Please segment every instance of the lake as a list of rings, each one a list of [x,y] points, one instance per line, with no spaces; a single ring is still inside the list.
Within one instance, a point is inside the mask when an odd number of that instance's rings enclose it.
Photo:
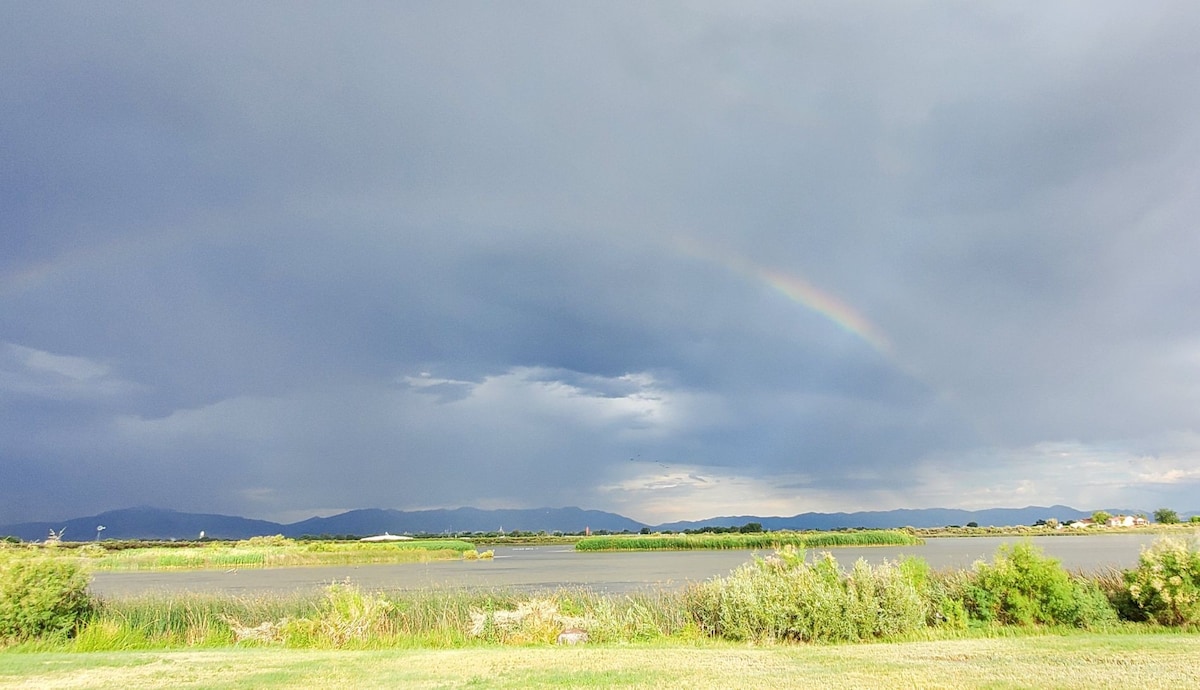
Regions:
[[[499,588],[532,591],[583,587],[597,592],[623,593],[652,588],[673,588],[723,575],[754,557],[753,551],[576,552],[568,545],[496,548],[493,560],[347,566],[334,566],[168,572],[103,572],[95,574],[91,590],[102,596],[127,596],[151,592],[215,592],[244,595],[309,591],[346,579],[364,589],[386,591],[469,588]],[[1033,537],[1029,540],[1069,570],[1089,572],[1135,567],[1141,549],[1160,535],[1146,532],[1110,535]],[[1020,542],[1020,537],[941,537],[927,539],[924,545],[903,547],[847,547],[828,549],[844,567],[862,557],[873,564],[912,555],[923,559],[935,569],[968,568],[977,560],[991,560],[1000,544]]]

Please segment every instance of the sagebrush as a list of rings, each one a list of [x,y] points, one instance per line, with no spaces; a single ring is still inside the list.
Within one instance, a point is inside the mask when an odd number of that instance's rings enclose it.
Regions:
[[[43,558],[25,559],[16,558],[0,561],[0,640],[24,640],[42,637],[68,637],[74,634],[92,610],[93,604],[87,590],[88,578],[78,565],[70,561]]]

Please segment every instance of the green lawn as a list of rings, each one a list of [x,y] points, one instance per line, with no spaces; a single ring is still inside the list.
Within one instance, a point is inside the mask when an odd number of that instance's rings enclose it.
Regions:
[[[0,652],[0,688],[208,688],[233,687],[324,688],[328,687],[487,688],[589,687],[600,688],[982,688],[1200,688],[1200,635],[1173,632],[1160,634],[1073,634],[830,646],[752,646],[718,643],[559,647],[475,647],[446,650],[420,649],[357,651],[292,650],[277,648],[229,648],[199,651],[70,653]]]

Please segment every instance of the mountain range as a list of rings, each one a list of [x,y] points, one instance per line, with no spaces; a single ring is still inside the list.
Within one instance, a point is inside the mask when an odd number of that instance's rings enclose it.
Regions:
[[[27,541],[44,540],[51,530],[63,530],[65,541],[89,541],[95,539],[196,539],[202,534],[215,539],[244,539],[255,536],[281,534],[285,536],[355,535],[421,533],[457,533],[506,531],[579,533],[584,531],[635,532],[647,527],[654,531],[678,531],[708,527],[731,527],[757,521],[766,529],[828,530],[851,528],[937,527],[975,523],[985,526],[1025,525],[1052,518],[1064,521],[1090,517],[1091,513],[1060,505],[1046,507],[1002,508],[973,511],[935,508],[843,513],[803,513],[789,517],[731,516],[648,525],[614,513],[576,508],[503,509],[489,510],[469,508],[405,511],[382,509],[353,510],[329,517],[315,517],[289,524],[224,515],[189,513],[150,507],[129,508],[55,522],[33,522],[0,526],[0,536],[11,535]],[[1135,514],[1143,511],[1112,509],[1111,514]]]

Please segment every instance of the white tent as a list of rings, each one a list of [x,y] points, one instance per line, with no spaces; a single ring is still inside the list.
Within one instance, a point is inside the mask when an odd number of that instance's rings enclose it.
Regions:
[[[365,537],[360,539],[360,541],[369,542],[382,542],[395,541],[412,540],[411,536],[392,535],[386,532],[384,534],[380,535]]]

